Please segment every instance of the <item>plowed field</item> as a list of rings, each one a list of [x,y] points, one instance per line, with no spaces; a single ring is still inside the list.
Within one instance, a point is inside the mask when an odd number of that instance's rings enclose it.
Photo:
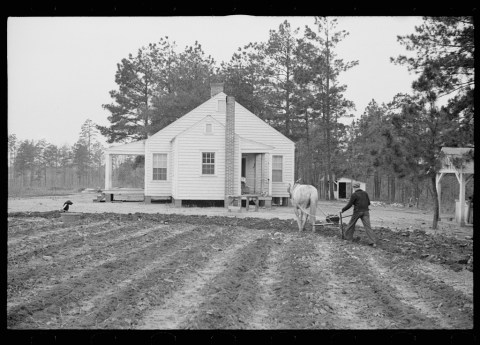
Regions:
[[[473,329],[473,306],[472,241],[427,234],[421,231],[395,232],[385,228],[374,229],[381,240],[377,248],[368,247],[364,233],[356,231],[362,239],[357,243],[342,241],[338,228],[332,227],[299,233],[296,222],[289,220],[150,214],[85,213],[77,223],[63,223],[57,212],[9,213],[8,225],[7,328],[13,329],[339,329]]]

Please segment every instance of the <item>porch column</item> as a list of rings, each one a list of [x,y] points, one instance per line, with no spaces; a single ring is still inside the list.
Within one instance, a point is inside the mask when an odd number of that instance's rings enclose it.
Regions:
[[[110,153],[106,153],[105,162],[105,188],[106,190],[110,190],[112,187],[112,175],[111,177],[112,171],[112,156]]]
[[[255,174],[254,193],[258,194],[261,192],[262,182],[262,159],[261,154],[257,153],[255,155],[255,168],[254,172]]]
[[[261,192],[269,193],[269,185],[270,184],[269,177],[269,166],[268,153],[262,153],[262,187]]]
[[[271,196],[272,196],[272,154],[268,153],[267,155],[268,167],[268,195]]]

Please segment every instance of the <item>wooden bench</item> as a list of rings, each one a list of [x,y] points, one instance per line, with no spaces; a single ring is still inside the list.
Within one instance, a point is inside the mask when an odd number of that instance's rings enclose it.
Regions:
[[[228,195],[228,202],[227,206],[230,212],[232,210],[237,210],[241,213],[241,204],[242,200],[246,200],[246,211],[250,210],[249,209],[249,204],[252,200],[255,204],[255,211],[258,211],[259,207],[259,201],[260,195],[256,194],[244,194],[242,195]],[[238,206],[233,206],[233,204],[236,200],[238,204]]]

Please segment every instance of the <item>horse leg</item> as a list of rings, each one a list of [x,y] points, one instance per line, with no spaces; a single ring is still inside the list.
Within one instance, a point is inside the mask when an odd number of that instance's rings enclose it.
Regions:
[[[299,232],[303,231],[302,230],[301,221],[302,214],[300,210],[300,214],[298,213],[299,211],[297,208],[294,208],[295,216],[296,214],[297,223],[299,228]]]
[[[303,214],[302,221],[302,230],[306,229],[305,228],[305,224],[307,223],[308,218],[308,214]]]

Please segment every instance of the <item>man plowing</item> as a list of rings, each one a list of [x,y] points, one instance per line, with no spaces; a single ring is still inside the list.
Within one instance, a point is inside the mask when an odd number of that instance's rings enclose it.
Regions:
[[[353,187],[354,191],[351,196],[349,201],[346,206],[342,208],[341,213],[347,211],[353,204],[354,210],[349,223],[344,233],[342,228],[342,238],[345,238],[346,240],[353,241],[353,236],[355,229],[355,225],[358,219],[361,219],[368,237],[371,242],[370,245],[376,248],[377,240],[376,236],[371,228],[370,222],[369,209],[370,202],[369,198],[368,193],[362,190],[359,183],[354,183],[352,187]]]

